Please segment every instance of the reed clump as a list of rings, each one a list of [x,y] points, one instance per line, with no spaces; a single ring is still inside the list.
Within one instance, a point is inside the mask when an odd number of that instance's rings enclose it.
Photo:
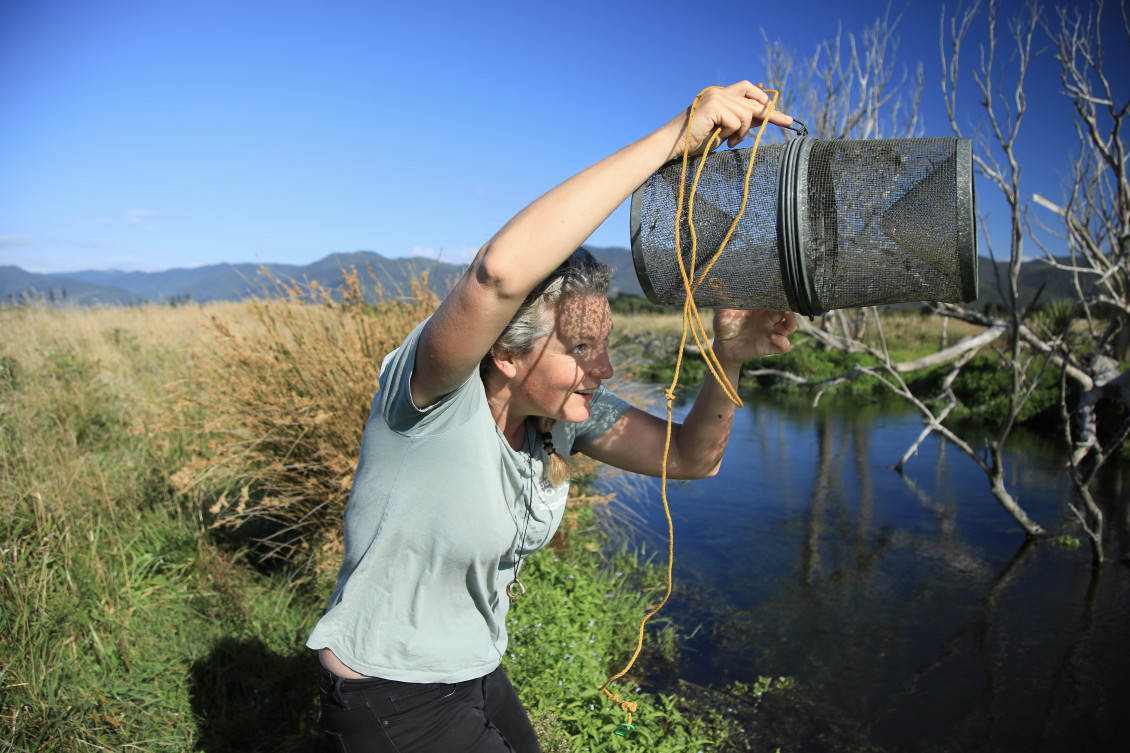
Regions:
[[[380,298],[378,304],[365,303],[357,269],[346,270],[341,290],[333,291],[317,285],[269,280],[272,295],[250,300],[236,316],[213,313],[210,324],[214,336],[208,347],[200,349],[193,374],[177,385],[175,406],[165,416],[166,429],[176,424],[207,441],[172,478],[174,489],[203,503],[211,525],[255,545],[259,556],[301,566],[314,562],[336,567],[338,533],[373,395],[377,391],[380,360],[406,337],[410,330],[434,311],[439,299],[428,288],[426,276],[412,283],[406,295]]]

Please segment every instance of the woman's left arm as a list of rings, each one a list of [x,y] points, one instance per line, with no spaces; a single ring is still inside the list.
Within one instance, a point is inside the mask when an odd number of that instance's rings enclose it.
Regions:
[[[718,472],[730,434],[735,406],[713,375],[708,373],[691,409],[682,423],[673,425],[667,465],[668,477],[676,479],[708,478]],[[715,312],[713,349],[727,379],[736,387],[741,363],[768,355],[787,353],[792,349],[788,338],[796,329],[795,314],[782,311],[719,310]],[[578,449],[593,458],[628,471],[661,477],[661,464],[666,437],[666,420],[631,407],[610,430],[599,439]]]

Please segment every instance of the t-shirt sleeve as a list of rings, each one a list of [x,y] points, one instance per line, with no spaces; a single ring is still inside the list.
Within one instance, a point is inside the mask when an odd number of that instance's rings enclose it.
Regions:
[[[379,379],[379,390],[374,400],[374,414],[378,411],[389,427],[396,431],[407,433],[417,429],[433,431],[441,430],[451,421],[458,423],[466,419],[466,412],[472,407],[468,404],[476,398],[476,392],[473,387],[479,380],[477,372],[472,373],[464,384],[432,405],[422,409],[414,404],[411,393],[411,379],[421,334],[427,319],[414,328],[399,347],[389,353],[382,362]]]
[[[571,454],[576,453],[578,448],[597,440],[605,434],[620,418],[631,405],[617,395],[601,385],[594,394],[592,399],[589,418],[575,425],[577,430],[572,443]]]

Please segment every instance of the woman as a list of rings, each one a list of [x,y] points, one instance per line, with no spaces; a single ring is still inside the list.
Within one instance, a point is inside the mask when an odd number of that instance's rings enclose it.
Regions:
[[[499,665],[506,646],[505,620],[509,603],[527,588],[520,579],[522,560],[549,541],[560,520],[568,490],[568,455],[576,451],[629,471],[659,476],[666,429],[665,422],[628,405],[601,386],[613,373],[606,347],[612,320],[606,299],[610,271],[577,246],[662,163],[702,146],[715,126],[732,147],[741,141],[767,108],[768,96],[750,83],[710,90],[700,99],[688,138],[686,113],[556,187],[525,208],[488,241],[439,308],[384,360],[345,518],[345,559],[328,609],[306,644],[320,653],[322,723],[340,751],[452,752],[540,751],[525,710]],[[669,478],[702,478],[718,472],[735,409],[714,379],[706,380],[685,420],[674,431],[667,464]],[[736,384],[740,363],[765,355],[788,352],[796,320],[787,312],[718,311],[714,320],[714,350],[729,379]],[[792,118],[773,112],[770,122],[788,126]]]

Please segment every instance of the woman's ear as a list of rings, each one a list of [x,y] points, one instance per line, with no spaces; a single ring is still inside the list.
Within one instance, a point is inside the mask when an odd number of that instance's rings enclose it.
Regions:
[[[518,366],[513,353],[503,348],[495,346],[491,351],[490,356],[495,367],[505,378],[510,379],[515,377],[518,372]]]

